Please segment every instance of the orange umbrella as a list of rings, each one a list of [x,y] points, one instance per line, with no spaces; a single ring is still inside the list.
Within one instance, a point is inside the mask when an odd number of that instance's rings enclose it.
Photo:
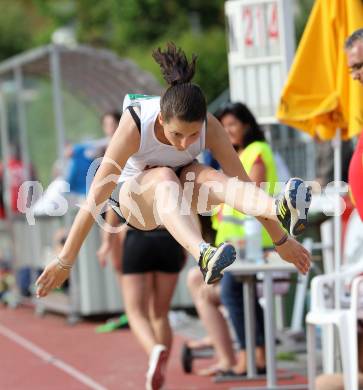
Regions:
[[[281,122],[304,131],[325,140],[332,139],[336,133],[337,128],[341,129],[343,139],[347,139],[359,134],[363,126],[363,89],[361,85],[350,78],[344,48],[345,39],[354,31],[363,26],[363,2],[359,0],[316,0],[290,70],[288,78],[283,89],[276,115]]]

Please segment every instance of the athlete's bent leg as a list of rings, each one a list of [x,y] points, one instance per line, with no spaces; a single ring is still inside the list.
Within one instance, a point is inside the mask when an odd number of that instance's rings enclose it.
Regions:
[[[174,171],[169,168],[162,167],[151,169],[140,174],[136,178],[125,183],[121,188],[119,198],[121,211],[130,224],[137,228],[145,230],[152,229],[162,224],[185,249],[189,251],[198,262],[206,283],[211,284],[220,280],[224,269],[234,261],[236,256],[235,251],[232,245],[224,243],[217,248],[213,248],[202,239],[200,228],[195,220],[194,213],[184,209],[184,196],[180,182]]]

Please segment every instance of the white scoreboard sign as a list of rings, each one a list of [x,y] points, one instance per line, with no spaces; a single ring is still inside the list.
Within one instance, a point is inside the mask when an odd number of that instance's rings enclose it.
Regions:
[[[247,104],[262,124],[276,123],[274,116],[280,95],[294,52],[294,38],[292,4],[292,0],[230,0],[225,3],[225,11],[227,20],[229,48],[228,57],[231,101],[241,101]]]

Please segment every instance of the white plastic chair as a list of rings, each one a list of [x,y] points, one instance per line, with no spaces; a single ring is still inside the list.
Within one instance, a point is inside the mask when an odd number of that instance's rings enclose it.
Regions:
[[[316,277],[312,282],[312,305],[313,309],[306,316],[307,330],[308,367],[309,389],[315,390],[316,366],[316,325],[320,325],[324,333],[324,327],[336,326],[339,336],[344,382],[345,389],[354,390],[358,390],[358,371],[357,336],[357,324],[359,304],[359,286],[363,281],[363,276],[356,277],[353,281],[350,307],[346,308],[336,309],[326,308],[325,304],[324,289],[324,285],[328,284],[331,288],[333,283],[342,282],[347,277],[354,276],[348,273],[324,275]],[[323,358],[333,359],[335,356],[323,356]]]
[[[321,249],[322,253],[324,274],[328,274],[334,272],[334,241],[333,243],[334,233],[333,218],[329,218],[320,225],[321,244],[321,248],[318,246],[316,246],[316,249]]]
[[[323,365],[325,373],[330,373],[334,371],[334,347],[333,326],[337,327],[340,343],[340,350],[342,361],[344,384],[346,390],[358,390],[357,319],[362,317],[359,309],[363,307],[359,286],[363,281],[363,276],[359,276],[363,271],[363,252],[358,249],[363,247],[363,225],[355,210],[348,221],[344,250],[344,264],[341,268],[341,272],[318,276],[313,279],[311,286],[311,309],[306,318],[307,328],[309,390],[315,390],[316,366],[316,341],[315,326],[321,326],[322,331],[323,349]],[[340,290],[344,294],[340,294],[338,306],[333,298],[336,283],[339,283]],[[346,293],[346,286],[352,283],[351,294]]]

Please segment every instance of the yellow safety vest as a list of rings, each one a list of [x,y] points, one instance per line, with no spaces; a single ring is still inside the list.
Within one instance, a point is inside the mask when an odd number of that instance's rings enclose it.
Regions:
[[[227,241],[234,241],[243,240],[244,236],[244,223],[245,215],[225,204],[220,206],[219,212],[212,217],[212,227],[217,231],[215,244],[218,245],[222,242]],[[275,184],[278,180],[276,165],[272,150],[268,143],[261,141],[255,141],[246,147],[240,154],[240,159],[248,175],[250,172],[252,167],[258,156],[261,156],[266,169],[266,186],[265,191],[272,195],[275,190]],[[262,244],[264,248],[272,247],[273,245],[271,238],[264,227],[262,230]]]

